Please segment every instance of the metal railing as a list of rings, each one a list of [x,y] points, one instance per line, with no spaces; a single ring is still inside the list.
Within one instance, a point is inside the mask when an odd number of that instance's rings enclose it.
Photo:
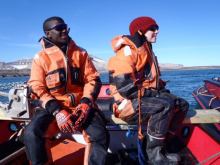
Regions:
[[[1,83],[0,86],[0,90],[2,90],[11,89],[11,88],[16,86],[20,84],[25,84],[28,82],[24,81],[21,81],[19,82],[4,83]]]

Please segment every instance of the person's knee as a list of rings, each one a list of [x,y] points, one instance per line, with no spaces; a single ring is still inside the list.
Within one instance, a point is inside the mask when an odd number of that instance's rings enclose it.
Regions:
[[[100,143],[104,144],[108,143],[110,136],[107,130],[105,129],[103,128],[105,127],[100,127],[95,130],[97,131],[93,130],[95,131],[94,136],[95,136],[94,139],[95,141]]]
[[[24,145],[25,143],[25,138],[24,140],[25,135],[24,137],[24,132],[22,132],[20,136],[18,136],[19,141],[23,143]]]
[[[168,101],[167,99],[167,102],[163,104],[165,108],[166,111],[170,113],[170,112],[175,110],[175,102],[173,100],[169,99]]]
[[[103,144],[104,145],[108,145],[110,137],[109,133],[105,127],[103,125],[99,124],[93,124],[90,130],[86,130],[87,134],[91,135],[90,136],[90,141],[97,143]]]
[[[182,99],[180,99],[181,103],[181,105],[180,103],[182,111],[187,111],[189,108],[189,104],[186,100]]]
[[[34,138],[34,136],[41,136],[41,132],[40,128],[39,128],[36,126],[30,123],[30,125],[29,125],[25,128],[24,135],[25,137]]]

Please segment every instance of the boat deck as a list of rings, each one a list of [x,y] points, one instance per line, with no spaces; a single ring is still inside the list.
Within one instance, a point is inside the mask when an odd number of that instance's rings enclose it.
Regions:
[[[27,165],[29,164],[26,158],[26,155],[24,151],[24,146],[22,143],[14,141],[15,140],[10,140],[0,145],[0,158],[1,162],[5,157],[8,157],[8,161],[5,161],[7,165],[17,165],[15,164]],[[138,160],[137,153],[137,149],[124,149],[118,151],[118,154],[108,154],[107,159],[105,165],[139,165]],[[181,160],[180,165],[196,165],[198,162],[186,146],[180,141],[178,137],[174,137],[176,138],[173,140],[174,151],[180,155],[182,159]],[[62,158],[58,161],[63,165],[66,165],[62,163]],[[20,154],[17,152],[20,151]],[[59,165],[59,164],[60,163],[56,164]]]
[[[108,154],[107,160],[105,164],[106,165],[140,165],[138,161],[137,153],[137,149],[127,149],[123,150],[119,150],[118,153],[119,154]],[[179,162],[179,165],[194,165],[198,164],[198,162],[194,156],[192,154],[188,148],[176,137],[173,142],[174,148],[176,153],[178,153],[181,157],[181,162]]]

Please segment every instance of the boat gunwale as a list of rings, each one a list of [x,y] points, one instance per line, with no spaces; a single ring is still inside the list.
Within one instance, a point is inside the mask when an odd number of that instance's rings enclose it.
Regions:
[[[220,82],[212,80],[202,80],[206,83],[210,83],[220,88]]]

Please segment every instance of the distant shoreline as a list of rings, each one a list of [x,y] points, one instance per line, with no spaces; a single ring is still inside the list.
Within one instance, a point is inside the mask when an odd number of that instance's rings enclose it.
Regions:
[[[220,66],[198,66],[194,67],[188,67],[174,68],[163,68],[165,67],[161,68],[160,67],[160,71],[172,71],[187,70],[199,70],[214,69],[220,69]],[[108,70],[106,71],[101,70],[103,71],[99,72],[100,73],[108,73]]]
[[[22,69],[20,70],[0,70],[0,78],[7,77],[19,77],[30,76],[30,69]],[[160,68],[161,71],[170,71],[187,70],[198,70],[215,69],[220,69],[220,66],[198,66],[196,67],[189,67],[173,68]],[[106,70],[103,70],[99,71],[99,70],[97,71],[101,74],[106,73],[108,73],[108,72],[107,68]]]
[[[0,77],[19,77],[30,76],[30,69],[23,69],[19,70],[18,69],[14,70],[0,70]]]
[[[168,71],[183,70],[199,70],[214,69],[220,69],[220,66],[196,66],[194,67],[188,67],[174,68],[160,68],[161,71]]]

